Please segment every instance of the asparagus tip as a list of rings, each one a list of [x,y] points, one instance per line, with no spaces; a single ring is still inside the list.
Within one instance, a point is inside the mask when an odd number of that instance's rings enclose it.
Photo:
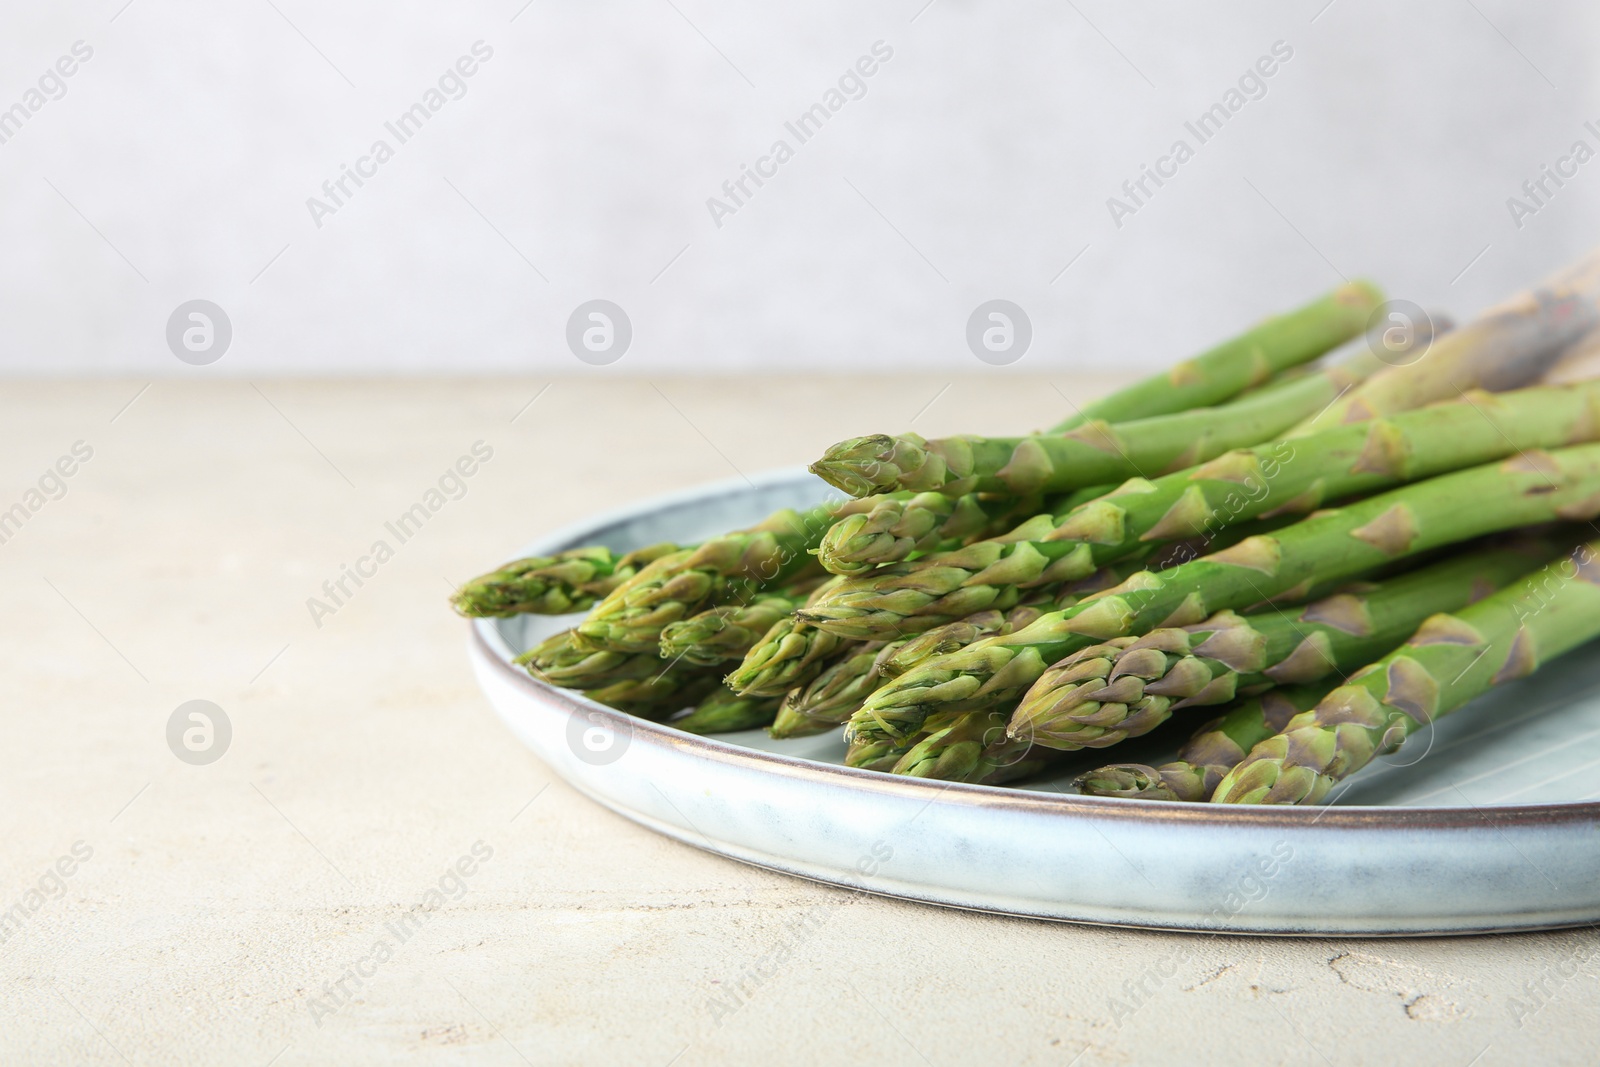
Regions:
[[[895,488],[900,471],[894,460],[898,440],[882,433],[841,441],[829,447],[821,458],[810,465],[811,472],[837,488],[856,497],[862,497]]]
[[[1158,771],[1148,765],[1134,764],[1116,764],[1098,768],[1079,777],[1075,783],[1080,791],[1087,795],[1175,801],[1179,799],[1162,779]]]

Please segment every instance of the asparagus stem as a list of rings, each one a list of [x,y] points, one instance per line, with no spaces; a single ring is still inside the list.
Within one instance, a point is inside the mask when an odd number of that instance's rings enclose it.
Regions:
[[[1291,403],[1299,393],[1298,378],[1266,381],[1276,370],[1312,359],[1357,333],[1382,295],[1368,283],[1359,281],[1340,288],[1301,309],[1273,319],[1191,361],[1089,405],[1046,432],[1058,435],[1093,421],[1116,423],[1188,411],[1226,400],[1249,388],[1262,387],[1247,398],[1252,405],[1288,386]],[[1038,510],[1008,495],[982,501],[977,493],[948,496],[943,492],[928,492],[906,500],[895,497],[868,497],[873,509],[841,520],[828,533],[817,553],[829,573],[855,576],[875,566],[901,561],[916,553],[953,549],[976,536],[991,536],[1003,531],[982,532],[1005,518]],[[1075,488],[1051,510],[1060,513],[1117,488],[1117,481]],[[1222,420],[1234,405],[1215,414]]]
[[[901,561],[917,553],[951,549],[973,539],[1001,532],[1012,522],[1035,509],[1038,499],[1020,501],[1011,497],[985,499],[974,493],[953,497],[938,493],[920,493],[907,496],[897,494],[863,498],[872,507],[841,519],[828,530],[817,549],[818,560],[829,573],[850,576],[864,574],[876,566]]]
[[[1078,777],[1076,784],[1084,794],[1127,798],[1193,802],[1207,801],[1226,772],[1243,760],[1253,746],[1282,731],[1294,716],[1315,706],[1339,682],[1339,678],[1310,685],[1277,687],[1240,701],[1222,715],[1206,723],[1178,750],[1177,759],[1157,767],[1130,763],[1105,765]]]
[[[1466,605],[1543,563],[1572,540],[1554,535],[1468,553],[1375,585],[1364,582],[1288,614],[1274,610],[1250,618],[1223,611],[1194,627],[1156,630],[1139,639],[1128,637],[1080,651],[1052,667],[1030,690],[1013,716],[1029,724],[1014,736],[989,734],[982,750],[946,755],[945,746],[971,743],[971,726],[920,734],[915,757],[903,757],[894,772],[994,783],[1030,774],[1053,761],[1053,752],[1106,747],[1127,737],[1143,735],[1181,707],[1220,703],[1241,691],[1254,691],[1286,681],[1317,680],[1325,694],[1335,682],[1322,681],[1393,647],[1429,614]],[[1156,675],[1151,650],[1172,660],[1163,676],[1146,679],[1140,673]],[[1179,642],[1196,654],[1177,656]],[[1208,780],[1213,788],[1226,767]],[[974,719],[1000,713],[972,712]]]
[[[1041,590],[1059,590],[1060,608],[1108,588],[1143,569],[1161,569],[1298,521],[1298,516],[1284,512],[1276,517],[1223,528],[1208,538],[1133,546],[1122,558],[1086,573],[1064,563],[1043,564],[1039,559],[1053,551],[1010,553],[1003,543],[979,542],[957,552],[941,554],[932,566],[916,561],[885,567],[861,579],[839,579],[822,589],[796,614],[799,619],[840,636],[863,640],[881,640],[926,630],[989,608],[1006,610],[1014,604],[1035,602]]]
[[[664,665],[654,653],[624,653],[586,648],[576,641],[573,631],[569,630],[554,635],[516,658],[515,662],[526,667],[536,677],[558,687],[583,690],[600,688],[621,681],[638,680],[659,672]]]
[[[1280,684],[1307,683],[1357,668],[1398,645],[1429,615],[1461,608],[1538,567],[1572,543],[1571,536],[1467,552],[1363,589],[1342,592],[1310,603],[1291,614],[1279,611],[1244,617],[1227,610],[1191,626],[1155,629],[1139,637],[1123,637],[1078,651],[1048,668],[1026,693],[1011,718],[1011,735],[1062,752],[1103,747],[1147,733],[1183,707],[1224,704],[1238,695]]]
[[[957,496],[976,491],[1020,496],[1063,492],[1107,482],[1184,469],[1231,449],[1267,442],[1327,406],[1370,367],[1339,364],[1221,408],[1204,408],[1113,425],[1102,421],[1088,422],[1062,435],[1040,435],[1018,438],[951,437],[929,441],[916,434],[856,438],[834,445],[810,469],[820,477],[853,496],[900,491],[931,491]]]
[[[1116,490],[1123,483],[1119,482],[1110,482],[1075,490],[1060,497],[1061,505],[1058,509],[1054,509],[1055,514],[1065,514],[1081,505],[1097,499]]]
[[[1117,423],[1214,405],[1267,380],[1275,373],[1310,361],[1363,331],[1370,316],[1385,297],[1371,281],[1359,280],[1346,284],[1301,307],[1270,318],[1251,329],[1165,371],[1083,406],[1048,432],[1061,433],[1094,420]]]
[[[718,685],[686,715],[671,721],[670,725],[691,733],[702,734],[720,733],[760,728],[772,723],[779,706],[778,698],[750,697],[737,695]]]
[[[1600,635],[1600,542],[1590,542],[1536,573],[1465,609],[1431,616],[1403,646],[1366,667],[1308,711],[1295,716],[1281,733],[1259,743],[1219,783],[1211,800],[1222,803],[1311,804],[1322,803],[1334,785],[1379,756],[1398,749],[1407,736],[1497,685],[1528,675],[1545,662]]]
[[[559,687],[583,691],[589,699],[646,718],[661,718],[695,703],[716,689],[714,674],[690,666],[669,664],[652,653],[623,653],[585,648],[570,629],[554,635],[517,658],[516,662],[526,666],[534,677]]]
[[[725,683],[731,690],[742,695],[763,696],[779,696],[816,678],[836,656],[853,647],[856,643],[818,629],[791,616],[777,621],[746,654],[742,661],[726,676]]]
[[[1300,310],[1270,321],[1194,360],[1089,406],[1051,429],[1048,434],[1061,434],[1094,420],[1113,423],[1187,411],[1223,400],[1260,381],[1282,363],[1314,358],[1352,334],[1381,297],[1368,283],[1359,282],[1343,287]],[[1007,518],[1033,513],[1032,498],[1020,501],[1008,494],[984,500],[976,493],[948,496],[943,492],[924,492],[906,500],[896,496],[868,497],[873,509],[842,519],[830,530],[817,553],[828,572],[855,577],[876,566],[901,561],[916,553],[951,550],[978,536],[993,536],[1004,531],[993,528]],[[1269,381],[1243,400],[1214,413],[1223,422],[1239,403],[1247,416],[1284,388],[1293,404],[1304,387],[1296,383],[1309,372],[1279,381]],[[1119,481],[1075,488],[1047,509],[1058,514],[1114,490]],[[1376,366],[1369,359],[1360,374]]]
[[[597,647],[620,651],[647,651],[657,648],[663,628],[716,603],[747,602],[758,592],[793,581],[814,564],[810,554],[834,520],[861,506],[857,501],[819,505],[802,513],[787,508],[775,513],[758,525],[706,541],[698,547],[669,554],[655,560],[609,594],[576,629],[581,638]]]
[[[1293,436],[1348,422],[1357,422],[1459,395],[1462,390],[1477,387],[1499,392],[1536,381],[1565,353],[1600,324],[1595,268],[1600,259],[1592,257],[1541,286],[1435,339],[1423,356],[1405,355],[1411,362],[1376,373],[1319,414],[1293,430]]]
[[[824,732],[845,721],[878,682],[876,667],[879,653],[886,646],[881,641],[853,644],[847,652],[805,685],[792,688],[785,697],[769,732],[775,738],[799,737]]]
[[[1053,604],[1049,597],[1029,603],[1020,604],[1007,611],[986,610],[890,644],[877,655],[877,673],[886,678],[897,677],[929,659],[956,651],[984,637],[1013,632],[1031,623],[1046,611],[1077,600],[1070,591],[1061,590]]]
[[[659,645],[661,657],[673,660],[681,659],[695,665],[710,666],[742,658],[776,622],[791,615],[803,598],[784,592],[757,594],[750,602],[713,606],[687,619],[669,624],[662,628]]]
[[[521,614],[564,614],[587,610],[647,564],[681,547],[670,542],[622,553],[600,546],[589,546],[563,551],[553,556],[522,558],[466,582],[450,599],[457,612],[466,617],[503,617]]]
[[[1090,644],[1155,628],[1196,623],[1212,613],[1294,593],[1317,582],[1347,578],[1418,553],[1496,531],[1563,518],[1588,518],[1600,513],[1600,445],[1585,445],[1550,453],[1531,451],[1504,462],[1440,476],[1323,513],[1268,534],[1253,536],[1219,552],[1155,573],[1144,571],[1069,608],[1047,614],[1017,633],[980,640],[959,652],[935,659],[875,690],[852,719],[850,731],[902,738],[915,731],[933,709],[958,702],[967,710],[993,709],[1014,700],[1042,674],[1048,664]]]
[[[1231,452],[1201,466],[1154,480],[1134,479],[1113,492],[1060,516],[1039,515],[999,537],[877,570],[838,585],[807,609],[806,620],[849,637],[877,638],[923,625],[912,620],[926,613],[942,620],[963,609],[977,610],[1001,596],[1002,586],[1073,580],[1150,545],[1184,538],[1211,539],[1220,531],[1262,516],[1291,516],[1342,499],[1494,460],[1526,449],[1552,447],[1594,439],[1600,432],[1600,381],[1574,386],[1530,389],[1501,395],[1481,394],[1364,424],[1337,427],[1308,437]]]
[[[790,690],[770,732],[775,737],[803,736],[822,732],[846,721],[866,697],[884,678],[896,676],[930,658],[956,650],[984,636],[1011,632],[1034,621],[1050,604],[1019,605],[1008,612],[985,611],[910,638],[887,642],[864,642],[826,668],[807,686]]]
[[[586,690],[583,695],[595,701],[642,718],[665,719],[682,708],[692,706],[719,688],[714,674],[697,669],[670,666],[657,659],[657,673],[642,678],[620,681],[604,687]]]
[[[1048,766],[1052,754],[1009,740],[1006,734],[1007,718],[1003,713],[991,711],[958,713],[937,729],[925,733],[899,758],[891,769],[896,774],[956,781],[995,784],[1028,776]]]

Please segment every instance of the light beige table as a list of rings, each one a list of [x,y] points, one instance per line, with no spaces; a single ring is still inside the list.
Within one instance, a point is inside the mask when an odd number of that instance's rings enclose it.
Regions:
[[[0,848],[0,1063],[603,1063],[659,1067],[705,1063],[1428,1064],[1594,1063],[1600,1048],[1594,931],[1443,941],[1291,941],[1183,936],[1056,925],[866,898],[727,862],[647,832],[573,794],[511,740],[476,690],[464,656],[465,627],[444,605],[448,588],[540,532],[619,501],[813,457],[832,439],[873,429],[994,432],[1049,423],[1067,403],[1046,379],[999,375],[968,380],[630,380],[351,382],[160,380],[0,386],[0,508],[40,503],[0,547],[5,668]],[[192,698],[216,702],[233,725],[226,755],[207,766],[180,762],[165,740],[169,716]],[[480,440],[493,456],[402,545],[385,529]],[[382,538],[396,550],[329,615],[306,606]],[[91,451],[56,499],[25,494],[79,440]],[[437,906],[405,929],[400,918],[418,901]]]

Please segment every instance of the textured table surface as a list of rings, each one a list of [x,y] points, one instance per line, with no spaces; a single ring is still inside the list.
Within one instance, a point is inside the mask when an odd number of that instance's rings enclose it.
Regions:
[[[730,1062],[1023,1063],[1594,1063],[1600,1052],[1595,931],[1431,941],[1279,940],[1184,936],[1039,923],[863,897],[728,862],[649,833],[575,795],[512,741],[476,690],[464,654],[465,626],[445,609],[448,585],[500,559],[533,535],[623,500],[810,458],[833,438],[876,429],[995,432],[1045,423],[1094,384],[1001,375],[967,380],[603,379],[404,382],[11,382],[0,389],[0,512],[22,503],[28,518],[0,544],[6,742],[0,749],[0,1059],[7,1063],[599,1063],[656,1066]],[[166,740],[173,710],[194,699],[214,701],[232,724],[226,754],[205,766],[180,761]],[[478,443],[493,452],[404,544],[385,530]],[[395,551],[335,604],[321,589],[382,539]],[[416,902],[430,906],[426,923],[399,924]]]

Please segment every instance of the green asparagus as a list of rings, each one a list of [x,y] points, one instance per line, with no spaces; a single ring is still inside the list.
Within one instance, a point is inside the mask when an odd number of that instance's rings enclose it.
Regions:
[[[1031,623],[1047,610],[1052,610],[1077,600],[1070,591],[1061,590],[1056,597],[1020,604],[1006,611],[986,610],[894,643],[880,652],[877,658],[877,673],[886,678],[897,677],[928,659],[953,652],[984,637],[1013,632]]]
[[[1571,551],[1577,521],[1600,518],[1600,385],[1598,381],[1509,393],[1600,336],[1600,253],[1541,286],[1433,341],[1396,352],[1393,325],[1415,343],[1419,327],[1390,317],[1364,341],[1333,351],[1389,309],[1374,286],[1358,281],[1079,410],[1049,430],[1020,438],[871,436],[835,444],[811,469],[855,499],[774,514],[760,524],[694,545],[666,543],[627,553],[592,545],[510,562],[459,587],[450,602],[469,618],[589,611],[589,617],[516,658],[537,680],[696,734],[765,728],[776,738],[818,733],[844,722],[848,766],[968,783],[1002,783],[1149,730],[1184,707],[1223,707],[1164,765],[1108,764],[1078,779],[1085,794],[1230,803],[1326,803],[1336,782],[1474,696],[1600,633],[1600,540],[1529,576],[1539,559]],[[1522,548],[1490,534],[1540,525]]]
[[[1401,643],[1427,616],[1464,607],[1546,562],[1574,540],[1569,536],[1463,553],[1359,591],[1346,591],[1313,602],[1291,614],[1280,611],[1245,617],[1226,610],[1191,626],[1162,628],[1083,649],[1049,667],[1023,697],[1011,718],[1010,734],[1043,747],[1066,751],[1104,747],[1148,732],[1182,708],[1227,703],[1238,695],[1280,684],[1308,683],[1361,666]]]
[[[856,577],[878,566],[899,562],[914,555],[952,550],[975,539],[997,537],[1010,528],[1005,519],[1043,512],[1064,517],[1075,508],[1113,492],[1123,483],[1115,481],[1082,488],[1046,499],[1047,507],[1033,507],[1035,497],[1020,499],[1002,494],[967,494],[953,498],[938,492],[918,493],[908,502],[899,494],[863,498],[874,503],[872,512],[842,519],[827,533],[818,551],[819,560],[830,573]],[[1269,389],[1293,380],[1282,376],[1260,388]],[[1302,367],[1287,373],[1300,376],[1314,372]],[[1260,392],[1251,390],[1243,395],[1254,401]],[[1055,427],[1050,432],[1063,432],[1070,427]]]
[[[618,682],[644,679],[660,672],[664,665],[655,653],[623,653],[583,648],[576,640],[573,632],[569,630],[554,635],[517,657],[515,662],[528,668],[529,672],[539,679],[563,688],[583,690],[601,688]]]
[[[1049,664],[1092,643],[1161,627],[1191,624],[1217,611],[1291,594],[1319,582],[1352,577],[1395,560],[1492,532],[1562,518],[1590,518],[1600,513],[1600,445],[1585,445],[1550,453],[1531,451],[1508,461],[1437,477],[1322,513],[1272,533],[1250,537],[1222,551],[1155,573],[1144,571],[1069,608],[1047,614],[1014,634],[983,639],[956,653],[934,659],[877,689],[851,719],[850,732],[903,738],[918,729],[932,709],[957,703],[966,711],[1007,705],[1035,682]]]
[[[824,732],[844,722],[866,696],[878,683],[877,662],[880,651],[886,646],[882,641],[852,644],[846,652],[807,684],[791,689],[784,698],[769,732],[775,738],[801,737]]]
[[[1369,317],[1385,297],[1371,281],[1359,280],[1341,286],[1300,308],[1269,318],[1254,328],[1168,370],[1087,404],[1048,432],[1061,433],[1093,420],[1117,423],[1214,405],[1268,380],[1273,374],[1312,360],[1364,331]]]
[[[1212,802],[1264,804],[1314,804],[1322,802],[1336,783],[1367,765],[1374,757],[1396,751],[1408,735],[1501,683],[1527,676],[1544,663],[1600,635],[1600,542],[1589,542],[1548,567],[1463,610],[1431,616],[1403,646],[1361,670],[1308,711],[1295,716],[1279,734],[1260,742],[1220,780]]]
[[[1102,421],[1090,421],[1062,435],[1039,435],[1017,438],[951,437],[929,441],[914,433],[853,438],[832,446],[810,469],[831,484],[856,497],[899,491],[938,492],[953,496],[977,491],[1019,496],[1056,493],[1137,476],[1151,476],[1190,467],[1231,449],[1267,442],[1323,408],[1377,365],[1375,360],[1357,359],[1288,382],[1222,408],[1204,408],[1113,425]]]
[[[840,519],[827,531],[817,550],[818,560],[829,573],[851,576],[866,573],[876,566],[902,560],[918,553],[951,549],[973,539],[1001,532],[1021,515],[1030,513],[1038,502],[1034,497],[1022,502],[1009,496],[984,500],[976,493],[953,497],[938,493],[920,493],[908,496],[897,494],[864,498],[872,507]]]
[[[1346,589],[1322,604],[1320,610],[1300,613],[1306,633],[1285,641],[1282,677],[1325,672],[1321,628],[1334,625],[1335,646],[1328,651],[1359,663],[1366,658],[1348,650],[1352,641],[1381,652],[1396,643],[1411,627],[1392,624],[1396,613],[1409,614],[1412,624],[1427,614],[1406,603],[1410,596],[1429,597],[1440,606],[1455,606],[1494,591],[1489,572],[1502,565],[1495,577],[1508,578],[1525,572],[1556,551],[1554,545],[1571,541],[1567,538],[1519,539],[1517,546],[1464,561],[1455,567],[1457,582],[1449,582],[1450,574],[1435,574],[1429,579],[1374,586],[1369,583],[1344,583]],[[1079,735],[1098,727],[1106,731],[1092,742],[1057,745],[1034,744],[1032,734],[1016,738],[983,728],[983,748],[972,747],[974,725],[1002,712],[969,712],[937,730],[924,729],[896,750],[912,747],[916,757],[904,756],[893,771],[954,780],[995,784],[1034,773],[1055,760],[1061,749],[1104,747],[1121,737],[1144,733],[1162,718],[1141,707],[1129,707],[1131,714],[1114,731],[1115,709],[1107,704],[1090,721],[1078,723]],[[1280,629],[1293,626],[1287,615],[1267,613],[1245,623],[1281,622]],[[1272,677],[1262,674],[1240,681],[1240,688],[1272,685]],[[1093,654],[1092,648],[1068,658],[1077,662]],[[1202,690],[1200,697],[1216,696],[1222,686]],[[1339,626],[1366,632],[1365,637],[1340,631]],[[1322,680],[1319,695],[1328,691],[1335,682]],[[1374,634],[1387,627],[1388,640],[1374,639]],[[1178,700],[1169,710],[1202,700]],[[1213,787],[1223,771],[1218,771],[1208,782]],[[1239,618],[1228,611],[1214,617]],[[1136,638],[1113,639],[1128,644]]]
[[[664,658],[705,666],[741,659],[776,622],[791,615],[804,599],[795,589],[786,591],[758,594],[746,602],[713,606],[687,619],[669,624],[662,629],[659,643],[660,655]]]
[[[1059,517],[1040,515],[999,537],[876,570],[833,587],[828,596],[808,607],[807,622],[846,636],[872,638],[917,627],[916,617],[927,613],[943,619],[963,607],[977,609],[999,594],[999,586],[1071,580],[1153,544],[1189,537],[1202,538],[1261,516],[1286,516],[1310,511],[1324,503],[1487,462],[1530,448],[1546,448],[1592,440],[1600,433],[1600,381],[1571,386],[1533,389],[1498,395],[1483,393],[1365,424],[1338,427],[1302,439],[1231,452],[1194,469],[1154,480],[1134,479],[1113,492]]]
[[[662,665],[657,674],[640,679],[621,681],[608,686],[584,691],[584,696],[597,702],[642,718],[660,720],[685,707],[693,706],[718,688],[715,676],[701,671]]]
[[[1029,604],[1016,606],[1008,612],[986,611],[911,637],[889,642],[862,642],[830,666],[805,687],[791,690],[771,730],[773,737],[801,736],[822,732],[847,720],[864,699],[884,678],[893,677],[930,658],[956,650],[984,636],[1007,633],[1030,623],[1050,605]]]
[[[1472,386],[1500,392],[1534,382],[1580,339],[1600,325],[1595,266],[1600,261],[1592,257],[1530,292],[1525,293],[1432,341],[1420,354],[1412,350],[1408,323],[1395,324],[1401,351],[1383,353],[1385,359],[1407,361],[1371,376],[1333,404],[1291,432],[1293,437],[1342,423],[1362,421],[1455,396]],[[1387,330],[1378,334],[1377,347],[1386,347]]]
[[[854,646],[855,642],[817,629],[791,616],[777,621],[746,654],[743,659],[725,678],[726,685],[737,694],[756,696],[779,696],[814,679],[841,653]]]
[[[860,579],[837,579],[821,590],[796,614],[799,619],[843,637],[865,640],[882,640],[935,627],[977,611],[1035,602],[1041,590],[1058,589],[1062,607],[1108,588],[1143,569],[1161,569],[1298,521],[1298,516],[1284,512],[1272,518],[1226,527],[1207,538],[1136,545],[1121,558],[1068,581],[1058,576],[1072,570],[1065,565],[1034,571],[1031,553],[1010,554],[992,542],[978,542],[961,551],[941,554],[937,565],[923,566],[921,560],[885,567]],[[989,557],[996,562],[982,566]]]
[[[758,525],[706,541],[698,547],[669,554],[655,560],[609,594],[576,629],[580,638],[599,648],[637,653],[657,648],[664,626],[687,618],[709,605],[734,601],[747,602],[758,592],[795,580],[815,563],[810,554],[833,521],[861,505],[849,501],[820,505],[802,513],[787,509],[775,513]]]
[[[903,737],[896,737],[885,734],[855,735],[846,730],[847,751],[844,762],[846,766],[889,772],[913,749],[925,738],[958,723],[968,713],[946,710],[933,713],[928,716],[921,730],[912,732]]]
[[[990,710],[957,714],[939,728],[923,734],[893,765],[891,773],[951,781],[996,784],[1028,776],[1041,770],[1051,762],[1054,754],[1007,738],[1007,716]]]
[[[738,696],[721,686],[717,686],[685,716],[670,721],[670,725],[690,733],[703,734],[721,733],[760,728],[772,723],[779,706],[778,698]]]
[[[466,582],[450,599],[457,612],[468,617],[504,617],[519,614],[564,614],[587,610],[647,564],[682,547],[669,542],[623,553],[597,545],[567,550],[548,557],[531,557],[517,560]]]
[[[1294,716],[1313,707],[1342,680],[1337,678],[1310,685],[1277,687],[1240,701],[1223,715],[1205,724],[1178,750],[1177,759],[1157,767],[1130,763],[1106,765],[1081,775],[1075,783],[1084,794],[1139,799],[1197,802],[1207,801],[1224,775],[1244,758],[1253,746],[1282,731]]]
[[[842,637],[864,640],[888,640],[900,636],[916,635],[988,611],[1007,612],[1036,600],[1038,592],[1053,591],[1065,605],[1116,584],[1148,565],[1149,557],[1144,553],[1111,564],[1069,582],[1043,580],[1026,586],[1005,580],[1006,575],[999,569],[979,573],[986,581],[972,580],[963,586],[947,578],[950,569],[921,572],[928,585],[942,581],[955,587],[945,596],[929,597],[924,590],[900,588],[883,595],[870,588],[859,590],[847,579],[796,612],[796,618]]]

